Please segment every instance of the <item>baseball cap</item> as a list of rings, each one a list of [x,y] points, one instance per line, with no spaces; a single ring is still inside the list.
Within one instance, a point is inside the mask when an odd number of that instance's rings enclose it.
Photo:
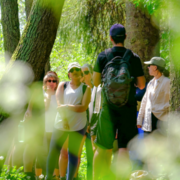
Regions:
[[[153,57],[153,59],[152,57],[150,61],[145,61],[144,64],[154,65],[158,65],[157,66],[165,68],[166,64],[164,59],[160,57]]]
[[[110,36],[115,36],[120,37],[125,36],[126,32],[125,27],[123,25],[119,24],[115,24],[111,26],[110,31]]]
[[[80,68],[81,68],[80,64],[76,62],[72,62],[74,63],[70,63],[68,66],[68,73],[73,67]]]

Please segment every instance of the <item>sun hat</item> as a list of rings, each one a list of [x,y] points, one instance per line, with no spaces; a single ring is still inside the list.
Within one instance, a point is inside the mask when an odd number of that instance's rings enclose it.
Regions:
[[[110,36],[112,36],[121,37],[126,35],[126,31],[124,26],[120,24],[115,24],[111,26],[110,31]]]
[[[70,63],[68,66],[68,72],[74,67],[79,68],[80,70],[81,67],[79,63],[77,62],[72,62],[74,63]]]
[[[153,57],[153,59],[152,57],[150,61],[145,61],[144,64],[153,65],[154,65],[165,68],[166,64],[164,59],[160,57]]]

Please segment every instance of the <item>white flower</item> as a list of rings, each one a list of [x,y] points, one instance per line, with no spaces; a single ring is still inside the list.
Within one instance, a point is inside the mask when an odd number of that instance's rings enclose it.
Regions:
[[[0,160],[4,160],[4,157],[2,156],[0,156]]]
[[[42,173],[39,177],[39,179],[43,179],[44,177],[44,175]]]

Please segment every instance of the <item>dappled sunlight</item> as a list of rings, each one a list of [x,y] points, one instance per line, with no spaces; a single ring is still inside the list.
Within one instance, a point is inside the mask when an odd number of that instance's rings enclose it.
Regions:
[[[1,99],[0,104],[3,109],[7,112],[12,114],[21,112],[25,105],[27,104],[28,100],[29,91],[27,87],[30,83],[32,83],[34,75],[33,74],[32,70],[29,65],[27,65],[24,63],[20,61],[16,61],[8,72],[5,73],[0,82],[0,93],[1,91],[0,97]]]

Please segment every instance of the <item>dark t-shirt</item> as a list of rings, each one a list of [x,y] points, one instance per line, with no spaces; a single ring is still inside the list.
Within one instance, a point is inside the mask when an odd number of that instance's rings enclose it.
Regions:
[[[142,67],[142,65],[139,56],[137,54],[133,53],[133,54],[129,62],[130,62],[131,68],[131,76],[134,77],[134,81],[131,84],[131,89],[129,97],[128,104],[136,104],[136,101],[135,96],[136,90],[134,84],[136,82],[136,78],[140,76],[143,76],[144,74]],[[104,51],[99,54],[97,59],[95,63],[94,70],[95,72],[102,73],[103,70],[108,61],[108,59],[106,57],[105,51]],[[114,47],[113,46],[112,51],[113,54],[115,58],[115,56],[119,56],[123,57],[124,53],[125,53],[126,49],[125,47]]]

